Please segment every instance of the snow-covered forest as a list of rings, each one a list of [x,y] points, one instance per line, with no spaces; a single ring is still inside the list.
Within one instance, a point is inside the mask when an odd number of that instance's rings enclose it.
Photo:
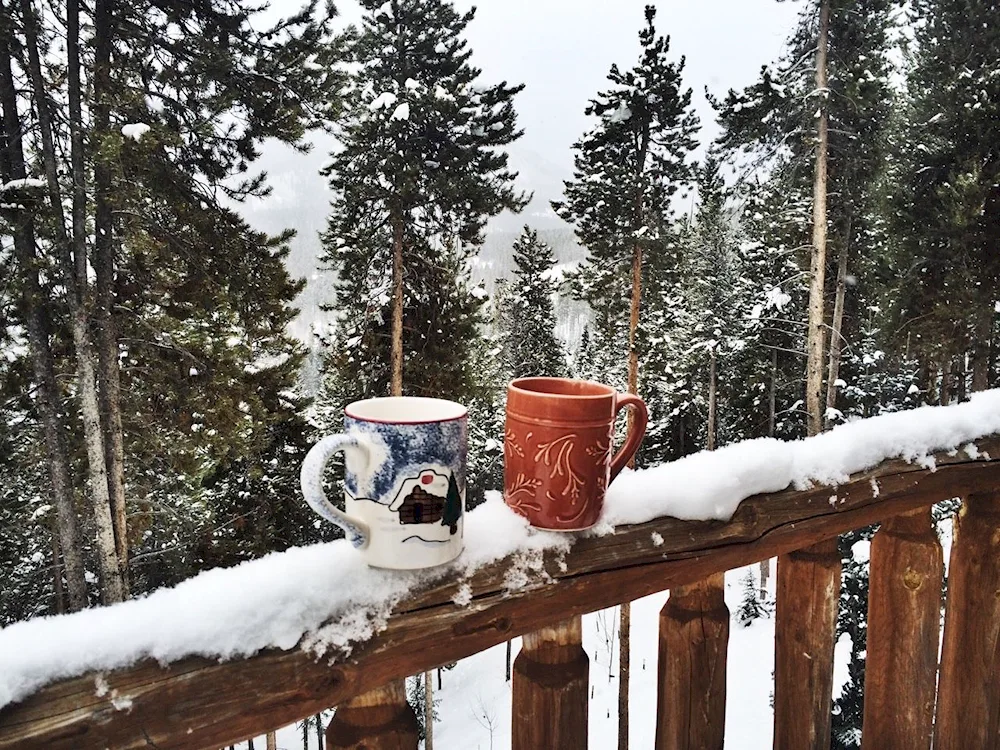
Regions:
[[[476,14],[445,0],[359,0],[358,21],[317,0],[286,16],[239,0],[161,2],[0,0],[0,569],[0,625],[139,598],[204,571],[343,536],[305,507],[299,487],[299,464],[316,439],[340,428],[345,403],[390,393],[448,398],[470,408],[468,507],[502,486],[504,391],[510,379],[533,374],[579,377],[638,392],[649,406],[650,424],[636,464],[645,468],[755,437],[795,440],[862,417],[964,401],[1000,382],[996,343],[1000,318],[1000,9],[990,0],[802,0],[783,51],[744,88],[706,91],[710,112],[697,111],[685,64],[654,6],[627,8],[638,43],[634,57],[601,61],[608,76],[576,109],[586,115],[560,195],[542,202],[509,157],[524,134],[517,103],[526,83],[477,68],[467,31]],[[833,747],[860,747],[870,528],[842,536],[840,687],[833,708]],[[328,190],[294,198],[302,221],[261,231],[261,217],[283,216],[260,157],[279,148],[301,152]],[[734,622],[771,616],[766,566],[729,574]],[[473,713],[492,743],[497,715],[483,699]],[[934,508],[942,534],[956,505]],[[475,684],[475,669],[460,665],[461,684]],[[617,611],[589,625],[606,634]]]

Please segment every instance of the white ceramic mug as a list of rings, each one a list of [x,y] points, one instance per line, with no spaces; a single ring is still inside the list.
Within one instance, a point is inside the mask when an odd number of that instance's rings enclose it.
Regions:
[[[371,566],[394,569],[419,569],[447,563],[459,555],[463,547],[462,537],[466,488],[467,442],[467,409],[460,404],[447,400],[413,397],[385,397],[354,402],[345,408],[345,432],[323,438],[308,452],[301,469],[301,484],[305,499],[318,514],[341,527]],[[322,488],[323,471],[329,458],[338,450],[345,452],[345,508],[343,512],[327,500]]]

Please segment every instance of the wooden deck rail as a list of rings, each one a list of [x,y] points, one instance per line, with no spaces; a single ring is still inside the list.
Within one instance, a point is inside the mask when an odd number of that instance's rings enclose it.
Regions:
[[[930,748],[970,748],[998,747],[1000,690],[1000,436],[977,441],[978,451],[936,456],[936,470],[898,461],[888,462],[837,487],[775,493],[746,499],[730,522],[683,522],[669,517],[619,529],[613,536],[580,538],[567,555],[547,555],[535,584],[523,590],[507,591],[504,579],[511,560],[500,561],[463,582],[453,581],[418,591],[398,606],[384,631],[331,665],[303,650],[267,651],[250,658],[223,663],[195,657],[164,667],[148,662],[104,675],[109,689],[97,696],[94,675],[64,680],[0,711],[0,748],[217,748],[283,726],[334,705],[342,706],[328,732],[333,748],[417,748],[412,713],[398,711],[398,685],[378,692],[385,700],[351,700],[404,678],[468,656],[521,634],[529,634],[514,672],[514,748],[586,747],[588,660],[580,648],[579,615],[671,588],[674,594],[661,614],[657,748],[721,748],[724,732],[726,647],[729,623],[717,587],[722,571],[811,547],[797,563],[810,576],[780,584],[777,607],[819,607],[836,595],[828,569],[839,562],[815,552],[841,532],[885,521],[871,548],[871,606],[863,740],[867,748]],[[776,645],[775,747],[821,747],[829,731],[831,643],[791,627]],[[966,500],[953,544],[943,649],[935,700],[941,567],[940,548],[930,529],[927,508],[953,496]],[[466,607],[452,603],[460,584],[470,584],[474,598]],[[801,670],[803,648],[817,665],[807,673]],[[131,699],[128,710],[115,710],[115,695]]]

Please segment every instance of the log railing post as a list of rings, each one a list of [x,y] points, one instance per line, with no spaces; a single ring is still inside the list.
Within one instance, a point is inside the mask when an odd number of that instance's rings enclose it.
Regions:
[[[779,557],[777,566],[776,587],[774,721],[774,750],[805,750],[830,748],[833,662],[841,571],[841,563],[836,537]]]
[[[871,546],[867,644],[862,740],[862,748],[876,750],[928,750],[931,746],[938,656],[943,559],[941,545],[933,528],[930,507],[888,519],[874,536]]]
[[[399,680],[380,688],[358,696],[339,706],[326,731],[327,750],[417,750],[419,738],[419,728],[416,716],[406,699],[405,680]]]
[[[940,671],[934,746],[936,750],[959,750],[1000,746],[1000,739],[990,726],[1000,698],[1000,652],[997,643],[1000,632],[1000,491],[968,496],[955,522],[948,581],[947,606]]]
[[[582,620],[577,616],[551,627],[527,634],[523,638],[522,648],[515,660],[513,669],[512,750],[537,750],[541,748],[561,748],[586,749],[588,733],[588,694],[589,660],[582,646]]]
[[[730,617],[724,598],[724,573],[718,573],[696,583],[671,589],[669,599],[660,612],[657,717],[655,741],[655,750],[722,750],[725,730],[726,668]]]

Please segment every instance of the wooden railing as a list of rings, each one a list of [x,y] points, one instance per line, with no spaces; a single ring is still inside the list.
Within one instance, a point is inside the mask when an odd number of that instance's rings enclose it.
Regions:
[[[341,706],[327,732],[331,748],[416,748],[416,726],[400,694],[399,680],[473,654],[518,635],[526,635],[513,675],[513,747],[517,750],[586,747],[588,660],[581,647],[580,615],[667,589],[673,591],[660,616],[659,679],[656,748],[721,748],[724,732],[728,614],[721,596],[721,572],[779,555],[776,626],[775,748],[829,748],[832,666],[840,567],[833,540],[841,533],[882,521],[871,547],[871,579],[863,738],[865,748],[988,748],[1000,745],[1000,437],[978,441],[979,451],[936,456],[936,470],[894,460],[838,486],[757,496],[743,502],[730,522],[683,522],[669,517],[619,529],[612,536],[579,538],[568,553],[545,555],[533,586],[510,592],[503,579],[512,561],[500,561],[464,580],[444,583],[416,592],[399,605],[383,631],[331,665],[303,650],[269,651],[225,664],[195,657],[164,667],[149,662],[105,675],[108,690],[95,694],[94,675],[62,681],[0,712],[0,748],[218,748],[293,722],[331,706]],[[941,548],[931,526],[929,506],[952,496],[964,499],[951,557],[943,647],[938,665],[942,579]],[[459,584],[472,586],[473,600],[465,607],[453,603]],[[129,710],[115,710],[112,695],[129,695]]]

